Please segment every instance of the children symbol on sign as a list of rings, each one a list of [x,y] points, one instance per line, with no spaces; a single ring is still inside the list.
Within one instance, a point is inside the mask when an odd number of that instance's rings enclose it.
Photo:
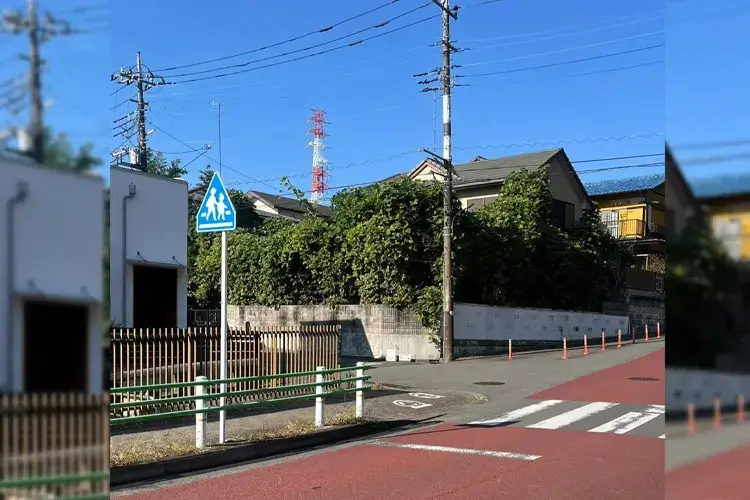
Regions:
[[[220,192],[218,199],[218,203],[216,203],[216,208],[218,215],[219,220],[224,220],[227,212],[227,205],[224,200],[224,194]]]
[[[216,208],[217,210],[216,188],[212,188],[210,191],[210,195],[207,199],[205,205],[208,212],[202,215],[209,221],[212,217],[215,222],[217,218]],[[220,200],[224,196],[220,194]]]

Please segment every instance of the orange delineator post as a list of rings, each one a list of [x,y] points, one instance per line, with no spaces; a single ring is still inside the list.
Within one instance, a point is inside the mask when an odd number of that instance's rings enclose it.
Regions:
[[[714,428],[720,428],[722,423],[721,420],[721,403],[720,399],[716,398],[714,401]]]
[[[512,360],[513,359],[512,354],[512,341],[510,338],[508,341],[508,360]]]
[[[587,335],[584,334],[584,339],[583,337],[584,344],[584,348],[583,355],[586,356],[589,354],[588,347]]]
[[[606,350],[606,335],[604,329],[601,334],[601,349],[602,351]]]
[[[649,341],[649,337],[648,324],[646,324],[645,327],[645,341],[647,342]]]
[[[566,360],[568,359],[567,352],[567,338],[563,338],[563,355],[562,359]]]
[[[745,401],[744,396],[745,395],[742,394],[738,395],[738,404],[737,419],[738,423],[743,423],[745,420]]]
[[[661,338],[660,323],[661,322],[657,322],[657,339]]]
[[[694,403],[689,403],[687,410],[687,430],[689,434],[695,434],[695,420]]]
[[[618,349],[622,347],[621,336],[621,329],[618,329],[617,334],[617,347]]]

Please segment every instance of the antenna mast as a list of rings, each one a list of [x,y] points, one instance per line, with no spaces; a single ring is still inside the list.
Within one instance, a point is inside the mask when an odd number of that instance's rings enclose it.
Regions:
[[[312,187],[311,201],[318,203],[323,198],[324,194],[328,188],[327,181],[328,174],[327,167],[328,161],[324,158],[323,153],[325,149],[324,139],[328,135],[325,133],[324,126],[329,123],[325,121],[325,112],[318,109],[313,109],[313,114],[309,121],[313,123],[313,127],[308,133],[314,137],[309,144],[313,150]]]

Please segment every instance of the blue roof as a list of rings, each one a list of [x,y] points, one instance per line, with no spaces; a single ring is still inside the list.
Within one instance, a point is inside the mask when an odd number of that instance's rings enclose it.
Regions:
[[[584,186],[589,196],[606,195],[643,191],[656,188],[665,182],[665,175],[662,173],[633,177],[589,182],[585,182]]]
[[[750,175],[725,175],[717,177],[711,177],[700,179],[687,180],[695,197],[700,199],[750,194]]]

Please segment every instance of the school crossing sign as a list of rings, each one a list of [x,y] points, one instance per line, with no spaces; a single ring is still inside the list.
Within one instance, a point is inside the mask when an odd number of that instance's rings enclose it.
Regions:
[[[236,212],[231,200],[218,172],[215,172],[207,188],[206,193],[199,210],[196,219],[196,228],[197,232],[214,232],[231,231],[236,229]]]

